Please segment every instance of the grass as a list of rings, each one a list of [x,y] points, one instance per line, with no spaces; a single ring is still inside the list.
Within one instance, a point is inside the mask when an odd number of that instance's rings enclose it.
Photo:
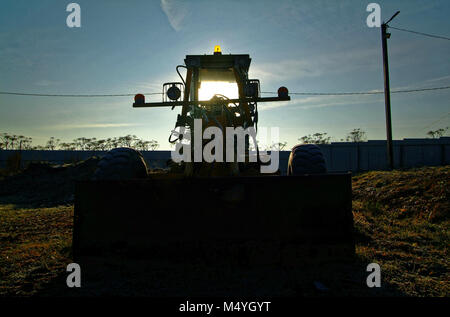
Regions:
[[[13,205],[0,205],[0,295],[7,295],[28,296],[34,294],[44,285],[48,283],[60,273],[70,261],[71,253],[71,243],[73,207],[69,206],[63,206],[52,208],[17,208]]]
[[[395,289],[395,294],[410,296],[450,296],[449,258],[448,254],[449,238],[449,191],[450,167],[446,167],[433,167],[404,171],[382,172],[368,172],[353,177],[353,211],[355,227],[357,259],[362,263],[377,262],[381,267],[383,284]],[[71,262],[71,250],[73,205],[63,205],[44,208],[11,203],[0,200],[0,296],[30,296],[36,294],[59,275],[65,273],[66,265]],[[368,295],[357,290],[344,293],[351,295]],[[392,295],[387,292],[378,295]]]
[[[360,175],[353,178],[353,212],[357,237],[357,254],[371,262],[378,262],[382,269],[384,280],[395,287],[401,292],[409,296],[450,296],[450,267],[448,251],[450,228],[449,224],[450,200],[449,189],[450,167],[434,167],[404,171],[382,172],[371,172]]]

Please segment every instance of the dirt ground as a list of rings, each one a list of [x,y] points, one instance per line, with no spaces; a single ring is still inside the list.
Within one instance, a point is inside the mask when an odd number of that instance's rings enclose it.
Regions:
[[[66,265],[72,262],[71,246],[72,242],[73,188],[75,181],[89,178],[98,162],[95,158],[80,163],[57,167],[44,164],[35,164],[20,173],[0,178],[0,296],[106,296],[110,295],[129,296],[225,296],[229,295],[292,296],[450,296],[449,258],[448,254],[450,197],[449,191],[450,167],[431,167],[402,171],[362,173],[353,177],[353,213],[355,225],[356,253],[355,258],[316,264],[306,262],[297,266],[236,267],[232,265],[216,267],[197,261],[182,266],[177,263],[151,261],[140,259],[103,263],[101,259],[90,259],[108,270],[92,270],[83,273],[83,284],[80,290],[66,288]],[[382,288],[368,288],[366,284],[366,265],[373,262],[380,264],[382,272]]]

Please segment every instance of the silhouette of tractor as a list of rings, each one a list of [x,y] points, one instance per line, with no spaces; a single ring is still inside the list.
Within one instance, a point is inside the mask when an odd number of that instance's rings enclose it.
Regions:
[[[74,232],[74,257],[123,252],[153,256],[175,257],[183,261],[194,254],[199,257],[213,257],[213,262],[233,258],[236,251],[245,261],[262,262],[293,261],[312,256],[354,254],[353,221],[351,210],[351,173],[327,173],[324,157],[319,147],[309,144],[295,146],[291,152],[286,175],[260,173],[263,162],[257,142],[251,149],[251,135],[245,135],[240,160],[237,160],[237,146],[232,147],[234,160],[230,162],[199,162],[194,159],[196,146],[203,152],[206,145],[203,138],[196,138],[196,133],[202,133],[212,127],[224,132],[227,128],[257,131],[259,103],[291,100],[286,87],[280,87],[276,97],[261,97],[259,80],[248,77],[251,60],[249,55],[222,54],[218,46],[212,55],[186,55],[185,64],[175,67],[182,82],[164,83],[162,102],[145,103],[145,95],[136,94],[133,108],[151,107],[182,107],[168,141],[180,145],[189,143],[191,151],[181,151],[185,161],[171,164],[180,168],[178,174],[174,169],[161,173],[149,173],[142,154],[130,148],[119,148],[109,151],[100,161],[93,180],[77,183],[76,190]],[[222,143],[224,157],[231,150]],[[185,69],[185,77],[180,74],[180,67]],[[195,123],[201,123],[201,128],[196,128]],[[213,254],[222,254],[219,260]]]

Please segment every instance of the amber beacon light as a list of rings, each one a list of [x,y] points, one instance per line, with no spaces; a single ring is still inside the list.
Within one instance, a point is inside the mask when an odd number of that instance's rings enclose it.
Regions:
[[[214,48],[214,55],[219,55],[223,54],[221,52],[221,47],[218,45],[217,44]]]

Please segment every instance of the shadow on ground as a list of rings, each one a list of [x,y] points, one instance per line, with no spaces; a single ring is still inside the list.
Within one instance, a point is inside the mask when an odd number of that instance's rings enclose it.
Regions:
[[[318,261],[305,261],[291,265],[287,264],[265,265],[245,265],[233,263],[223,263],[219,265],[202,261],[177,262],[159,260],[113,257],[86,257],[81,260],[81,288],[69,288],[66,284],[67,277],[70,273],[63,272],[37,293],[36,297],[61,296],[139,296],[162,297],[190,297],[255,296],[280,297],[317,296],[405,296],[390,285],[383,283],[381,288],[369,288],[366,283],[366,278],[370,273],[366,271],[367,264],[356,257],[345,259]]]

